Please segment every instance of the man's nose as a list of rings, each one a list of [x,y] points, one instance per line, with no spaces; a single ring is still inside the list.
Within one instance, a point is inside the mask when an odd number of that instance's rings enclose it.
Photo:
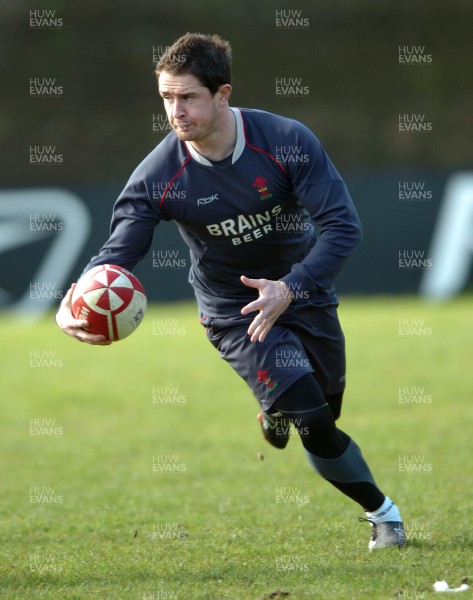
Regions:
[[[185,113],[185,111],[182,102],[179,100],[175,100],[172,106],[172,108],[171,113],[173,118],[179,119],[183,117]]]

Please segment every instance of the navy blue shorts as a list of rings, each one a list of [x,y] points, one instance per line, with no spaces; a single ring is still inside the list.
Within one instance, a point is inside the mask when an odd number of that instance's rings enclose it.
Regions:
[[[257,313],[245,316],[241,315],[225,318],[201,316],[201,322],[206,328],[208,338],[221,355],[248,384],[264,410],[268,411],[277,398],[306,373],[314,373],[324,395],[340,394],[345,389],[345,376],[346,368],[344,335],[339,322],[336,306],[322,307],[306,304],[292,304],[279,318],[269,332],[264,342],[251,342],[247,330]]]

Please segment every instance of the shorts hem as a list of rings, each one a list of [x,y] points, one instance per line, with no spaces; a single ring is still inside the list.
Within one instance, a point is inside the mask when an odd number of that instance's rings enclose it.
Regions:
[[[255,394],[255,396],[264,411],[268,412],[276,401],[278,400],[280,396],[284,393],[301,378],[305,375],[309,373],[315,373],[314,368],[309,370],[305,370],[300,372],[299,376],[294,378],[289,381],[285,380],[284,385],[278,385],[274,393],[267,397],[263,399]]]

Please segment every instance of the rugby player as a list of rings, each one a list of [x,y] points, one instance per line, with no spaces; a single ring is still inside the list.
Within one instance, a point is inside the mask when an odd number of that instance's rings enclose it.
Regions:
[[[266,439],[282,449],[288,441],[290,422],[298,432],[310,464],[318,474],[362,507],[372,528],[369,549],[405,545],[404,528],[398,507],[379,489],[357,443],[337,426],[345,384],[345,356],[344,337],[337,314],[338,301],[333,281],[361,241],[360,222],[346,186],[316,136],[300,122],[259,110],[231,107],[231,49],[229,43],[218,36],[187,33],[166,50],[156,67],[158,86],[172,131],[138,166],[115,203],[109,239],[84,270],[109,262],[131,270],[149,252],[155,228],[161,220],[174,220],[190,250],[191,262],[189,280],[195,291],[201,322],[211,343],[251,388],[261,407],[260,420]],[[61,330],[77,339],[92,344],[109,344],[104,337],[87,333],[87,321],[73,319],[70,303],[73,285],[61,304],[56,319]]]

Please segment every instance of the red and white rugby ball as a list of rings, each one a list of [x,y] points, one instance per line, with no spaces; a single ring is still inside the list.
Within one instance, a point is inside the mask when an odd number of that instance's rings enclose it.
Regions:
[[[84,274],[78,281],[72,296],[72,313],[75,318],[88,320],[89,324],[88,332],[95,334],[100,334],[112,341],[118,341],[130,335],[138,326],[143,318],[147,303],[146,293],[141,283],[132,273],[122,267],[111,264],[104,264],[93,268]]]

